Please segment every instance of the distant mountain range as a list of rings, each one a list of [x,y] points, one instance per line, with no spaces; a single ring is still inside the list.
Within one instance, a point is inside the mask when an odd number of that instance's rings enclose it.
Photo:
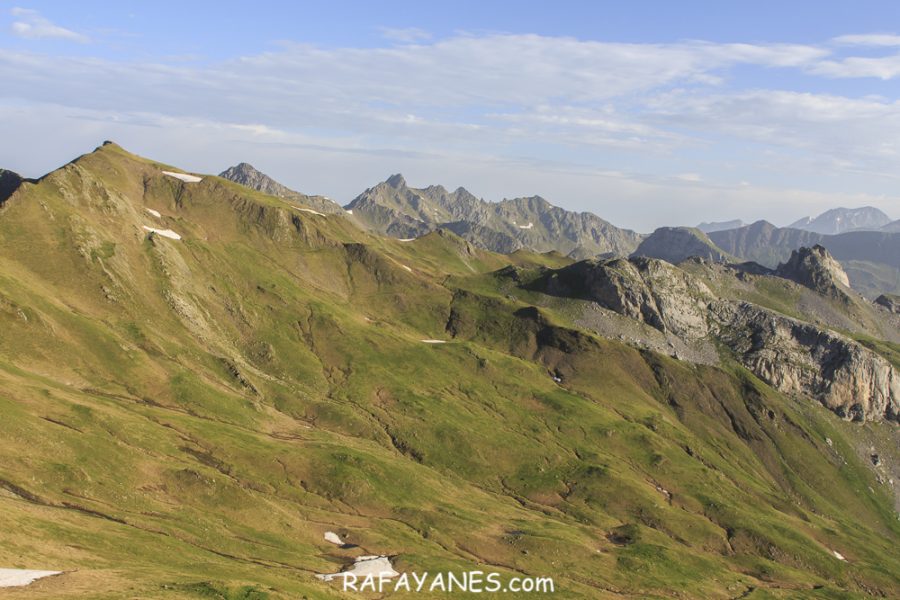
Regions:
[[[738,219],[733,220],[718,222],[706,222],[700,223],[696,228],[703,232],[708,233],[724,230],[738,228],[744,226],[746,223]]]
[[[790,228],[779,228],[764,220],[741,228],[711,233],[709,237],[714,244],[726,252],[746,260],[751,260],[771,268],[789,258],[793,250],[818,244],[826,248],[843,266],[849,276],[851,285],[866,296],[873,298],[885,292],[894,293],[900,290],[900,234],[882,231],[851,231],[839,234],[830,235]]]
[[[397,174],[358,195],[346,208],[358,220],[373,231],[399,238],[414,238],[439,228],[448,229],[481,248],[506,254],[524,248],[541,252],[554,251],[577,258],[593,257],[599,255],[627,255],[638,246],[642,237],[635,232],[617,227],[591,213],[568,211],[553,205],[539,196],[509,199],[498,202],[488,202],[476,197],[461,187],[451,193],[438,184],[421,189],[409,187],[402,175]]]
[[[789,225],[788,228],[805,230],[823,234],[830,235],[860,230],[878,230],[889,224],[892,220],[885,213],[875,207],[862,207],[853,209],[841,208],[831,209],[814,218],[805,217]]]
[[[369,231],[401,239],[414,239],[439,229],[449,230],[482,249],[507,254],[522,249],[544,252],[555,251],[575,259],[620,256],[639,256],[664,259],[675,264],[694,256],[715,262],[753,261],[771,269],[788,260],[794,250],[819,244],[824,247],[842,264],[854,289],[872,299],[884,293],[900,293],[900,221],[892,221],[884,212],[872,207],[830,209],[814,218],[804,218],[783,229],[762,220],[748,225],[739,220],[703,223],[696,228],[662,227],[647,236],[615,226],[592,213],[567,211],[536,195],[490,202],[476,197],[461,186],[452,192],[437,184],[422,188],[411,188],[399,173],[364,191],[343,208],[323,196],[309,196],[286,187],[244,162],[225,171],[220,176],[268,194],[278,196],[327,214],[345,213]]]

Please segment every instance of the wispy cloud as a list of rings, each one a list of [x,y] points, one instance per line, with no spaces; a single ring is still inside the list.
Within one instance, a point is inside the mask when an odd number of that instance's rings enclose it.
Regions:
[[[859,182],[871,196],[893,188],[876,182],[892,178],[900,153],[900,103],[881,97],[854,98],[823,91],[834,78],[900,78],[900,61],[885,34],[842,36],[819,44],[678,42],[674,43],[618,43],[524,34],[469,34],[433,39],[419,30],[383,30],[392,43],[376,48],[332,47],[286,43],[264,53],[218,62],[193,63],[170,59],[136,62],[97,57],[63,56],[0,49],[0,96],[37,106],[63,105],[79,117],[77,132],[98,132],[89,144],[126,130],[136,140],[154,138],[169,162],[202,155],[225,161],[227,143],[249,154],[226,160],[251,159],[263,147],[272,161],[280,150],[296,164],[306,160],[317,165],[318,189],[338,198],[343,191],[325,188],[325,173],[347,189],[364,189],[377,177],[402,167],[388,162],[408,160],[422,173],[438,174],[434,181],[454,181],[440,173],[456,169],[456,182],[505,193],[540,193],[591,209],[587,200],[598,188],[576,190],[564,177],[628,197],[669,197],[663,188],[677,187],[681,197],[746,199],[773,181],[820,188],[819,192],[796,197],[823,199],[835,196],[821,190],[823,177],[844,177],[845,190]],[[797,89],[746,89],[742,75],[781,70]],[[16,8],[19,21],[34,23],[38,13]],[[746,219],[751,216],[724,202],[716,208]],[[66,123],[66,111],[58,109],[53,123]],[[645,174],[634,178],[611,177],[612,172]],[[490,180],[519,189],[491,188]],[[658,211],[645,211],[648,219],[664,218]],[[735,167],[727,164],[728,154],[738,154]],[[728,181],[741,192],[723,193]],[[811,80],[815,91],[801,90]]]
[[[408,44],[427,41],[432,38],[432,34],[423,29],[413,27],[407,28],[399,28],[381,27],[380,31],[383,38],[396,42]]]
[[[12,31],[16,36],[29,39],[58,39],[82,43],[86,43],[90,41],[88,37],[84,35],[57,25],[41,15],[38,11],[14,6],[11,10],[11,15],[18,18],[12,24]]]
[[[834,44],[848,46],[890,47],[895,47],[900,46],[900,35],[885,33],[871,33],[869,34],[849,34],[836,37],[831,40]]]

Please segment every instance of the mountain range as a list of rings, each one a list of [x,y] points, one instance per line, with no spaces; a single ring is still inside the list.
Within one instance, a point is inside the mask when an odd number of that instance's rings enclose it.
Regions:
[[[889,224],[891,220],[885,213],[875,207],[862,207],[853,209],[839,208],[829,210],[814,218],[806,217],[790,224],[788,228],[805,230],[827,235],[833,235],[851,231],[868,230],[879,230]]]
[[[763,220],[746,226],[739,220],[716,223],[704,223],[696,228],[664,227],[647,236],[617,227],[591,213],[566,211],[537,196],[492,202],[477,198],[461,187],[450,193],[439,184],[420,189],[409,187],[402,175],[396,174],[362,193],[345,207],[355,222],[373,232],[401,239],[412,239],[441,228],[454,232],[479,248],[506,254],[522,249],[540,252],[555,251],[576,259],[632,255],[658,258],[677,263],[694,255],[716,261],[754,261],[772,269],[789,258],[793,250],[818,244],[827,248],[844,266],[855,289],[872,300],[884,293],[900,294],[900,228],[879,210],[871,207],[829,210],[815,218],[803,219],[786,228],[778,228]],[[341,212],[335,203],[291,191],[244,163],[223,172],[221,176],[263,192],[289,198],[323,212],[334,213]]]
[[[462,189],[412,188],[395,175],[339,209],[277,186],[247,166],[225,172],[249,185],[145,159],[109,142],[38,179],[13,182],[0,212],[0,563],[22,569],[52,569],[61,573],[10,593],[29,598],[345,598],[339,575],[378,561],[399,573],[494,571],[503,577],[552,576],[560,598],[887,598],[900,596],[900,444],[900,315],[893,295],[871,302],[849,286],[855,277],[835,251],[849,235],[880,235],[867,256],[890,263],[891,233],[855,232],[831,235],[750,225],[795,245],[770,266],[743,261],[742,253],[764,252],[757,232],[664,228],[647,237],[614,227],[594,215],[564,211],[537,197],[485,203]]]

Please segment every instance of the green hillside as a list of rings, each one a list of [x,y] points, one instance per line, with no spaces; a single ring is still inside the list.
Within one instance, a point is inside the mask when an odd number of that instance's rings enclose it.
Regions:
[[[786,398],[728,360],[718,367],[691,364],[601,338],[577,326],[569,308],[582,301],[542,298],[508,282],[570,262],[558,254],[491,254],[444,230],[407,242],[366,234],[341,215],[320,216],[212,175],[190,184],[162,172],[178,170],[135,156],[110,142],[34,183],[23,183],[0,211],[0,567],[66,571],[22,589],[0,591],[1,598],[360,598],[314,576],[337,571],[360,555],[388,555],[399,572],[482,570],[553,578],[560,598],[856,598],[900,596],[900,526],[891,496],[857,452],[860,432],[895,439],[895,424],[851,425],[806,398]],[[335,531],[352,547],[338,547],[323,538]]]

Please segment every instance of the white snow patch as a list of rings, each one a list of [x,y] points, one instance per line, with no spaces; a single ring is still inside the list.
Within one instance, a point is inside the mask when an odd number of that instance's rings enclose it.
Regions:
[[[146,208],[144,209],[150,214],[158,218],[162,217],[161,213],[153,209],[144,207]]]
[[[202,178],[197,176],[181,173],[166,171],[162,171],[162,173],[169,176],[180,180],[187,183],[196,183],[202,181]]]
[[[443,344],[448,343],[444,340],[430,339],[422,339],[421,342],[431,344]]]
[[[0,569],[0,588],[26,586],[39,579],[63,573],[60,571],[22,570],[23,569]]]
[[[319,212],[312,209],[299,207],[297,206],[292,206],[297,210],[305,212],[324,217],[327,216],[323,213]]]
[[[316,577],[324,581],[328,582],[348,575],[352,575],[358,578],[364,578],[369,575],[375,578],[389,579],[401,575],[393,569],[390,559],[386,556],[361,556],[355,559],[355,563],[348,569],[339,573],[329,574],[317,574]]]
[[[833,555],[839,560],[844,561],[846,561],[846,558],[840,553],[834,550],[832,550]]]
[[[531,222],[529,222],[528,225],[523,225],[517,226],[521,229],[525,230],[529,230],[533,228],[534,224]]]
[[[353,215],[353,210],[351,209],[347,209],[344,211],[348,214]]]
[[[324,532],[324,539],[329,542],[341,546],[345,544],[341,539],[339,535],[330,531]]]
[[[413,271],[409,266],[400,264],[402,265],[399,265],[409,272],[413,272]]]
[[[411,242],[415,240],[417,238],[401,238],[396,241],[403,242]]]
[[[150,227],[146,226],[143,226],[143,229],[174,240],[180,240],[181,236],[175,232],[169,229],[164,230]]]

